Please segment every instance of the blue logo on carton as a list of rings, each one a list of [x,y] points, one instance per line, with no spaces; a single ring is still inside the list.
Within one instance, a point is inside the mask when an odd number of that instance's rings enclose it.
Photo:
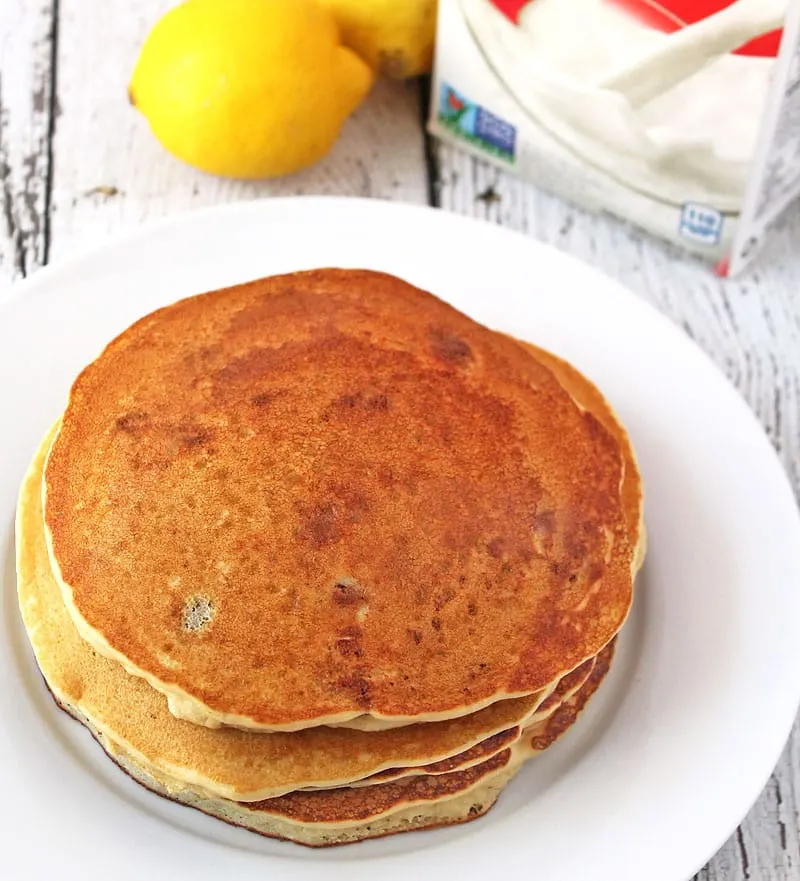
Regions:
[[[516,140],[516,130],[514,126],[479,105],[475,104],[447,84],[441,83],[438,117],[439,121],[456,135],[489,153],[511,162],[515,160]]]
[[[682,237],[697,243],[712,246],[720,243],[724,222],[724,215],[716,209],[698,203],[688,202],[683,204],[679,228],[679,232]]]
[[[516,134],[516,129],[510,124],[490,113],[482,107],[478,107],[475,122],[475,136],[493,146],[498,150],[510,157],[514,157]]]

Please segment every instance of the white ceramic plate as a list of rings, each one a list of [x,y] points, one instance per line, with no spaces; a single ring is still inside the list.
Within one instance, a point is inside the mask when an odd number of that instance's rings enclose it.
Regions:
[[[504,230],[427,209],[343,199],[295,199],[227,206],[147,228],[100,251],[44,271],[16,289],[0,312],[0,516],[3,550],[0,652],[0,838],[8,878],[113,879],[215,879],[370,879],[532,877],[541,881],[683,881],[712,856],[754,802],[779,755],[800,698],[800,526],[793,498],[775,455],[749,409],[701,351],[661,316],[604,276],[556,251]],[[601,386],[628,425],[640,457],[645,482],[650,551],[611,676],[573,731],[522,771],[487,818],[453,829],[412,834],[320,852],[260,838],[151,795],[118,772],[84,730],[55,708],[38,674],[17,612],[12,544],[15,497],[24,469],[42,435],[62,409],[71,380],[111,337],[141,315],[185,295],[266,274],[329,265],[385,269],[433,291],[482,322],[529,339],[570,359]]]

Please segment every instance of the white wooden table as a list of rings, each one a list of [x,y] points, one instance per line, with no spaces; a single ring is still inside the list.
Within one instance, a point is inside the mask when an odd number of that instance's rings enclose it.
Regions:
[[[126,83],[144,35],[171,0],[0,0],[0,288],[28,275],[43,264],[103,240],[104,236],[160,217],[204,205],[282,194],[334,193],[427,203],[517,229],[572,253],[612,275],[670,316],[714,358],[751,404],[782,457],[797,493],[800,483],[800,211],[791,209],[757,267],[741,280],[723,282],[713,277],[707,269],[617,222],[587,214],[424,136],[422,84],[378,84],[368,101],[348,123],[333,153],[313,170],[274,183],[250,184],[213,179],[180,165],[159,148],[143,120],[126,102]],[[698,877],[704,881],[781,881],[800,878],[800,731],[797,727],[776,771],[749,817]],[[742,699],[742,724],[758,725]]]

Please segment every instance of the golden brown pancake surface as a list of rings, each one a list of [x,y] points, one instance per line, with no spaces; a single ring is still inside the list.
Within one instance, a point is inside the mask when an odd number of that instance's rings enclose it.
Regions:
[[[170,696],[175,710],[207,723],[288,730],[365,715],[402,721],[460,715],[503,697],[534,692],[597,653],[619,629],[631,603],[633,554],[620,487],[624,467],[619,443],[595,416],[579,408],[548,368],[517,342],[483,328],[439,300],[390,276],[364,271],[322,270],[267,279],[182,301],[144,318],[119,337],[77,379],[46,469],[46,523],[66,602],[83,636]]]
[[[230,728],[210,729],[175,718],[168,710],[166,699],[139,677],[128,675],[119,663],[100,656],[80,637],[61,599],[60,590],[53,577],[44,539],[41,506],[41,477],[48,436],[35,457],[21,488],[17,522],[17,556],[18,594],[22,614],[40,669],[56,699],[99,734],[116,742],[149,767],[225,798],[257,801],[301,788],[331,787],[350,783],[397,766],[411,767],[441,761],[451,762],[453,769],[489,758],[519,737],[519,724],[526,724],[542,699],[538,695],[498,702],[474,714],[440,722],[407,726],[374,733],[321,726],[294,732],[261,733]]]
[[[475,765],[470,754],[452,757],[459,763],[450,769],[449,760],[419,770],[423,779],[375,783],[374,791],[361,796],[331,790],[315,793],[300,793],[241,804],[194,789],[163,770],[163,754],[150,752],[153,746],[169,744],[172,757],[194,769],[193,782],[202,783],[208,764],[235,762],[236,747],[259,745],[264,757],[279,765],[295,749],[299,763],[319,761],[318,773],[330,773],[330,753],[340,749],[339,763],[365,760],[361,754],[367,745],[414,735],[413,729],[446,738],[450,730],[469,721],[465,719],[376,733],[318,729],[289,734],[258,734],[226,729],[210,731],[173,718],[166,712],[165,699],[139,678],[127,675],[118,664],[98,656],[78,635],[60,600],[59,589],[52,578],[42,534],[40,499],[41,471],[48,438],[33,463],[22,488],[18,520],[19,597],[25,623],[42,670],[60,705],[90,728],[110,754],[141,782],[172,798],[262,833],[312,844],[329,844],[471,819],[487,810],[507,778],[498,775],[505,772],[510,741],[515,764],[547,747],[571,725],[608,670],[614,643],[560,681],[553,695],[565,699],[549,719],[526,728],[522,740],[515,742],[519,729],[508,730],[477,745]],[[259,754],[253,749],[238,756],[239,765],[248,770]],[[319,751],[308,755],[312,743]],[[484,713],[501,708],[497,704]]]

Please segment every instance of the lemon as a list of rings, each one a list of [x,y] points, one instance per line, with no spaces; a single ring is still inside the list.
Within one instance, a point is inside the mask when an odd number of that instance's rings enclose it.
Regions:
[[[332,12],[339,26],[344,44],[354,50],[377,71],[392,78],[406,78],[431,71],[435,38],[437,5],[436,0],[318,0],[321,4]]]
[[[166,13],[151,31],[141,50],[129,87],[130,101],[145,115],[157,139],[175,156],[206,172],[229,177],[259,179],[293,173],[318,161],[331,149],[347,116],[360,104],[372,84],[373,72],[355,53],[340,44],[337,26],[331,14],[312,0],[189,0]]]

